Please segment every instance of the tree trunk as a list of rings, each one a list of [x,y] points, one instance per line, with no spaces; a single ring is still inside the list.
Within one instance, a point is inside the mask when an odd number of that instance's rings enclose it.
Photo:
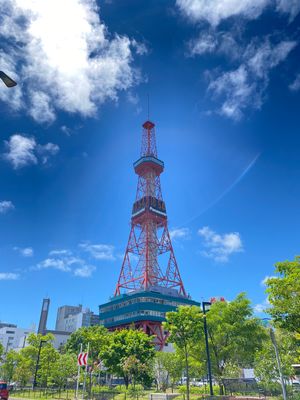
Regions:
[[[129,381],[129,380],[128,376],[124,376],[124,380],[126,388],[127,389],[128,389]]]

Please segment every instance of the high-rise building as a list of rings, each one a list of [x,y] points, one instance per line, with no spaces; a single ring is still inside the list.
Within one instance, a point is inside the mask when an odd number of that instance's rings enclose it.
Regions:
[[[180,305],[200,305],[187,295],[181,277],[173,249],[168,227],[166,207],[162,194],[160,182],[160,176],[164,169],[164,163],[158,158],[157,153],[154,123],[148,120],[143,125],[142,143],[140,157],[134,164],[134,169],[138,177],[137,191],[132,210],[130,234],[114,296],[110,301],[99,306],[100,323],[111,330],[135,326],[148,334],[155,335],[156,348],[163,350],[166,345],[167,332],[162,329],[162,323],[165,319],[166,312],[175,310]]]
[[[89,308],[83,308],[82,305],[76,306],[70,306],[64,305],[66,306],[59,307],[57,313],[56,325],[55,329],[59,331],[73,332],[82,327],[86,327],[100,324],[99,323],[99,316],[94,314]]]

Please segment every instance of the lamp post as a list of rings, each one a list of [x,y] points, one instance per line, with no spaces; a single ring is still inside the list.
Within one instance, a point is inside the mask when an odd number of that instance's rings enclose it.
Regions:
[[[15,81],[2,71],[0,71],[0,78],[4,83],[6,86],[10,88],[15,86],[18,84]]]
[[[213,390],[212,380],[211,365],[210,354],[209,349],[208,338],[208,334],[206,316],[206,312],[209,311],[210,305],[211,307],[211,302],[202,302],[202,308],[204,320],[204,325],[205,343],[206,347],[207,363],[208,374],[210,391],[210,395],[212,396],[214,395]]]
[[[272,343],[275,351],[277,365],[280,379],[281,386],[282,388],[283,400],[287,400],[286,388],[285,385],[282,370],[279,352],[277,343],[273,327],[268,324],[270,337]],[[267,321],[271,321],[271,319],[269,318],[264,318],[261,320]]]
[[[37,374],[39,366],[40,356],[41,350],[43,343],[45,343],[48,341],[44,340],[40,340],[40,342],[39,346],[37,359],[35,371],[33,383],[32,388],[34,390],[36,386],[37,382]]]

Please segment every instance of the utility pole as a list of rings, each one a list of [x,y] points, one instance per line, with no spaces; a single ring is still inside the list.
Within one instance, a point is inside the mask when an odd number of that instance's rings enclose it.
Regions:
[[[208,337],[207,322],[206,317],[206,313],[211,305],[211,302],[202,302],[202,308],[204,320],[204,324],[205,342],[206,347],[207,363],[208,373],[210,392],[210,396],[214,396],[213,389],[212,381],[211,364],[209,348]]]

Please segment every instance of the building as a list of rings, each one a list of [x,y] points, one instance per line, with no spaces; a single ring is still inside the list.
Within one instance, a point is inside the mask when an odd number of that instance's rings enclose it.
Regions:
[[[99,324],[99,316],[94,314],[89,308],[83,308],[83,305],[73,306],[65,305],[58,308],[56,321],[55,330],[47,329],[47,322],[50,305],[50,299],[43,299],[38,332],[43,335],[50,333],[54,336],[54,340],[53,344],[55,348],[59,348],[65,345],[71,334],[80,328],[86,326],[90,326]]]
[[[66,306],[59,307],[57,312],[57,316],[55,329],[60,331],[69,332],[73,332],[77,330],[82,327],[86,327],[100,324],[99,323],[99,316],[94,314],[89,308],[83,308],[82,305],[76,306],[70,306],[64,305]]]
[[[26,340],[29,334],[35,332],[35,327],[27,328],[19,328],[13,324],[8,324],[0,323],[0,343],[3,345],[5,353],[6,352],[13,349],[17,350],[26,346]]]
[[[168,333],[163,330],[162,323],[165,319],[166,312],[175,310],[180,305],[193,305],[200,306],[200,304],[192,300],[185,290],[174,253],[168,227],[166,206],[162,196],[160,181],[160,176],[164,169],[164,162],[157,158],[157,153],[154,123],[148,120],[143,125],[142,143],[140,157],[134,164],[134,169],[138,177],[137,190],[131,216],[131,227],[128,242],[114,296],[106,303],[99,306],[100,323],[111,330],[134,327],[155,336],[156,349],[164,350],[167,345],[166,340]]]

